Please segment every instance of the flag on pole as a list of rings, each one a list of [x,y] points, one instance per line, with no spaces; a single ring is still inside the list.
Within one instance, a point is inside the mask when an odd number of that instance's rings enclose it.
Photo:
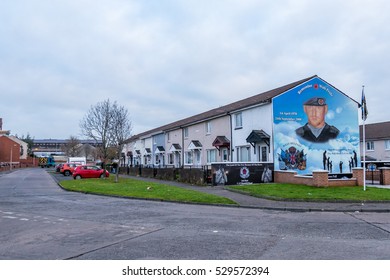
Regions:
[[[367,109],[366,100],[364,92],[364,87],[363,85],[362,94],[361,105],[362,115],[362,119],[365,121],[367,118],[368,113]]]
[[[366,165],[365,144],[366,146],[365,139],[365,121],[367,118],[368,113],[366,104],[366,100],[364,92],[364,85],[362,88],[362,93],[361,108],[362,112],[363,128],[363,148],[362,146],[363,154],[362,162],[363,166],[363,190],[366,191]]]

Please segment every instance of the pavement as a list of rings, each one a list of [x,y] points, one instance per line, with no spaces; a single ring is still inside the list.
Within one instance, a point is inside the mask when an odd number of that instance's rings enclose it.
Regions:
[[[146,181],[172,185],[175,186],[202,192],[213,194],[224,197],[226,197],[238,203],[238,207],[251,208],[285,211],[308,212],[313,211],[320,212],[318,211],[327,212],[390,212],[390,202],[307,202],[303,201],[273,200],[255,197],[249,195],[236,192],[227,189],[223,186],[199,186],[182,183],[174,181],[167,181],[150,178],[138,177],[135,176],[121,175],[121,177],[126,177]],[[367,187],[373,187],[390,188],[390,186],[376,186],[370,185]]]

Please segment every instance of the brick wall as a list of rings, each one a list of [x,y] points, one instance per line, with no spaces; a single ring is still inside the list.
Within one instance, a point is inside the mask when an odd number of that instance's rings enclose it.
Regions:
[[[5,136],[1,136],[3,137],[0,137],[0,163],[3,162],[8,163],[10,162],[19,163],[20,159],[20,145],[12,140]],[[11,149],[12,151],[12,161],[11,158]]]
[[[361,186],[364,184],[364,169],[362,168],[353,168],[352,170],[353,174],[353,178],[355,178],[357,180],[356,185]]]
[[[356,174],[355,171],[352,179],[328,179],[328,171],[322,170],[314,171],[312,176],[303,176],[297,175],[297,172],[291,171],[274,171],[274,182],[279,183],[283,183],[300,184],[312,186],[323,187],[352,186],[363,185],[363,168],[356,168]],[[389,174],[389,181],[390,179],[390,172]]]
[[[380,168],[380,170],[382,174],[382,184],[385,185],[390,185],[390,168],[384,167],[382,168]]]
[[[321,171],[313,171],[313,176],[312,185],[318,187],[327,187],[329,186],[329,182],[328,175],[329,172],[324,170],[319,170]]]

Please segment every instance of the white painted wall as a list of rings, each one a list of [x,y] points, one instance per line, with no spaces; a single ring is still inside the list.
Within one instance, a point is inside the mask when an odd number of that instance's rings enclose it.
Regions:
[[[257,162],[258,152],[254,153],[254,149],[251,144],[246,142],[247,138],[253,130],[262,130],[267,133],[270,137],[270,147],[268,153],[269,162],[273,162],[273,156],[272,131],[273,127],[272,116],[272,104],[268,104],[256,107],[242,110],[242,128],[238,129],[235,128],[235,121],[234,114],[232,114],[232,128],[233,148],[234,148],[232,160],[233,162],[238,161],[237,156],[237,148],[240,147],[246,146],[250,147],[250,152],[251,162]],[[261,144],[266,146],[265,143]]]

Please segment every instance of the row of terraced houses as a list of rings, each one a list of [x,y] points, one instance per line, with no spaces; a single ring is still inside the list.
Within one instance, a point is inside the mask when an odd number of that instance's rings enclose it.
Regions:
[[[122,154],[122,165],[150,167],[201,168],[216,162],[241,163],[267,163],[273,165],[273,170],[295,170],[303,174],[310,174],[313,169],[322,166],[331,173],[346,173],[351,172],[351,167],[360,166],[359,132],[358,115],[359,103],[349,97],[316,75],[260,94],[177,121],[156,128],[133,136],[127,142]],[[308,144],[304,141],[296,141],[283,132],[281,126],[293,126],[300,122],[305,122],[303,114],[299,113],[299,109],[292,108],[295,99],[312,97],[318,95],[329,103],[339,95],[337,108],[328,113],[327,120],[337,122],[340,132],[337,143],[343,143],[343,150],[336,153],[335,141],[327,143],[312,143]],[[337,117],[337,112],[341,110],[347,111],[343,106],[348,103],[351,112],[348,118],[344,121]],[[322,160],[323,150],[328,152],[327,168]],[[321,163],[313,165],[314,159],[319,157],[321,152]],[[288,153],[288,159],[283,158]],[[306,167],[310,163],[313,167]],[[352,156],[355,155],[355,163]]]
[[[205,112],[135,135],[128,140],[122,155],[122,162],[134,166],[141,165],[145,167],[192,167],[199,168],[214,162],[273,162],[272,148],[272,125],[271,106],[272,98],[313,78],[311,77],[306,79],[296,82]]]

